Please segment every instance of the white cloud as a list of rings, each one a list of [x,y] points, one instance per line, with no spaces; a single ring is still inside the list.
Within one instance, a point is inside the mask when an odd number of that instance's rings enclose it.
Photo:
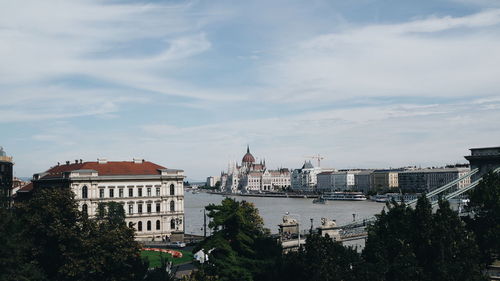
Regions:
[[[324,19],[317,22],[297,6],[285,6],[278,16],[273,8],[262,10],[262,4],[250,3],[252,10],[240,9],[236,15],[230,8],[219,10],[220,4],[195,6],[201,2],[181,4],[104,4],[100,1],[2,1],[0,12],[0,125],[23,121],[31,131],[29,138],[16,140],[19,144],[15,157],[20,176],[43,170],[53,163],[74,159],[94,160],[98,157],[127,160],[133,157],[143,157],[169,167],[185,169],[189,178],[202,179],[226,167],[227,161],[240,159],[248,142],[257,157],[265,157],[269,166],[299,167],[304,155],[320,153],[327,157],[324,165],[338,168],[441,164],[463,160],[462,156],[470,146],[499,145],[491,142],[500,138],[499,121],[500,63],[500,10],[494,9],[461,17],[435,16],[392,24],[363,24],[350,23],[334,14],[336,25]],[[198,117],[176,112],[173,121],[170,115],[133,108],[139,103],[155,103],[157,97],[152,93],[184,97],[168,101],[170,106],[177,105],[181,109],[203,109]],[[132,107],[133,123],[117,122],[108,130],[95,123],[77,124],[70,118],[95,115],[104,118],[120,117],[125,106]],[[229,88],[222,86],[241,70],[247,86]],[[101,86],[80,87],[71,83],[72,77],[83,77],[100,82]],[[213,58],[226,55],[234,60],[218,75]],[[225,47],[240,44],[244,37],[267,42],[253,42],[249,49]],[[285,23],[296,17],[300,19],[283,28],[272,26],[277,17]],[[241,31],[238,38],[223,37],[218,32]],[[255,27],[267,28],[253,38]],[[224,120],[229,120],[206,125],[207,120]],[[36,120],[51,120],[42,125]],[[310,34],[309,40],[303,40],[305,34]],[[203,114],[214,114],[205,120]],[[145,47],[153,40],[154,46]]]
[[[497,81],[500,76],[500,33],[498,28],[500,21],[500,10],[491,10],[463,17],[436,17],[404,23],[349,28],[339,33],[325,34],[287,48],[280,60],[269,62],[262,70],[260,78],[273,88],[265,97],[275,100],[294,102],[316,101],[320,102],[370,97],[473,97],[477,95],[491,95],[500,92],[500,86]]]
[[[223,14],[195,13],[190,12],[191,5],[159,4],[154,5],[122,4],[105,4],[99,1],[65,1],[51,0],[42,2],[25,0],[23,4],[19,1],[6,3],[0,11],[0,56],[2,60],[0,67],[0,84],[10,85],[38,83],[71,75],[81,75],[119,85],[145,91],[154,91],[170,95],[194,97],[201,99],[220,99],[227,96],[213,91],[201,91],[180,81],[175,81],[168,77],[186,64],[185,60],[208,50],[211,45],[201,28],[215,18],[224,16]],[[154,40],[164,42],[163,50],[155,53],[132,56],[125,54],[120,55],[120,47],[131,42],[137,44],[141,41]]]

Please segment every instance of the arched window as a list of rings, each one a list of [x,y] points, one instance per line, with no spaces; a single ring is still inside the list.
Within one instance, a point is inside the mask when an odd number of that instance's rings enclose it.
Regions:
[[[84,215],[88,215],[88,208],[87,204],[83,204],[82,207],[82,212]]]
[[[138,224],[138,231],[142,231],[142,221],[139,221]]]
[[[83,186],[82,191],[82,198],[84,199],[88,198],[88,188],[87,186]]]
[[[171,184],[170,187],[170,195],[175,195],[175,188],[174,184]]]
[[[160,230],[160,220],[157,220],[156,223],[156,230]]]
[[[151,231],[151,221],[147,221],[147,231]]]
[[[170,201],[170,211],[173,212],[175,211],[175,203],[172,199],[172,201]]]
[[[170,223],[170,225],[171,229],[175,229],[175,219],[172,219]]]

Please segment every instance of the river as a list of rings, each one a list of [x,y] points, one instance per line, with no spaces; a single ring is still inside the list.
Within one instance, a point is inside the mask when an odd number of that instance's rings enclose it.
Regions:
[[[325,204],[312,204],[313,199],[297,198],[282,198],[230,196],[237,200],[245,200],[255,204],[264,220],[265,227],[270,229],[272,234],[278,232],[278,224],[282,222],[282,217],[288,211],[294,218],[298,218],[301,230],[311,228],[311,217],[313,220],[313,228],[318,227],[323,217],[336,220],[341,225],[353,221],[353,213],[357,220],[370,217],[378,213],[384,208],[385,204],[374,202],[369,200],[363,201],[329,201]],[[185,192],[185,232],[192,234],[203,234],[203,208],[209,204],[219,204],[224,197],[220,195],[204,193],[193,194],[190,192]]]

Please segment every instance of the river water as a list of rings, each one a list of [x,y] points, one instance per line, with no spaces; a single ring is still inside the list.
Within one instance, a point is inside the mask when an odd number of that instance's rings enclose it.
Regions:
[[[363,201],[329,201],[325,204],[312,204],[313,199],[297,198],[274,198],[229,196],[237,200],[245,200],[255,204],[264,220],[265,227],[270,229],[272,233],[278,233],[278,226],[282,221],[282,217],[288,211],[294,218],[298,218],[301,230],[311,228],[311,217],[313,220],[313,228],[319,227],[322,218],[334,219],[341,225],[353,221],[353,213],[357,221],[370,217],[378,213],[384,208],[385,204],[374,202],[369,200]],[[221,195],[204,193],[193,194],[190,192],[185,192],[185,233],[203,235],[203,208],[209,204],[219,204],[225,198]]]

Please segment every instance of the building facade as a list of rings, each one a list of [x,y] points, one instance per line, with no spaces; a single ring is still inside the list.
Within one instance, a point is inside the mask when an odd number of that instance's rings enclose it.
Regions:
[[[440,187],[468,173],[471,170],[468,168],[435,168],[431,169],[420,169],[400,172],[398,175],[399,188],[405,192],[418,193],[428,192]],[[470,184],[470,178],[466,178],[458,183],[454,188],[462,188]]]
[[[391,169],[389,170],[375,170],[371,173],[370,178],[371,176],[370,180],[372,185],[372,189],[377,190],[381,190],[394,189],[399,187],[398,178],[398,173],[404,170],[402,170],[396,169],[398,170]]]
[[[55,166],[42,173],[35,174],[32,181],[33,189],[48,187],[70,188],[74,193],[80,209],[91,217],[97,215],[98,203],[115,202],[122,204],[126,214],[126,221],[129,226],[134,226],[137,240],[159,240],[171,238],[173,241],[175,236],[177,240],[182,235],[184,227],[184,196],[183,185],[184,175],[182,170],[171,169],[140,159],[134,159],[134,161],[108,161],[100,158],[97,162],[83,162],[82,160]]]
[[[220,176],[209,176],[211,177],[207,177],[206,182],[207,183],[205,183],[207,187],[215,187],[218,182],[219,182],[220,185]]]
[[[306,161],[300,169],[294,169],[291,175],[291,187],[294,191],[311,192],[317,192],[317,175],[321,173],[322,169],[318,167],[314,167],[310,161]]]
[[[354,175],[355,186],[354,189],[356,191],[362,192],[366,194],[367,193],[368,193],[372,186],[371,177],[372,172],[373,174],[373,170],[360,170],[359,172]]]
[[[266,167],[265,160],[257,164],[254,157],[250,152],[249,147],[247,147],[247,151],[242,160],[241,165],[234,163],[230,164],[227,172],[223,172],[220,177],[221,187],[221,191],[231,193],[262,192],[279,191],[289,188],[291,184],[290,176],[290,172],[287,168],[282,168],[275,170],[271,170]]]
[[[333,172],[322,172],[317,175],[317,191],[341,191],[354,190],[355,186],[355,176],[359,171],[335,171],[337,172],[331,171]]]
[[[10,206],[12,197],[13,179],[13,164],[12,157],[7,156],[6,152],[3,149],[3,147],[0,147],[0,203],[2,207],[6,207]]]

